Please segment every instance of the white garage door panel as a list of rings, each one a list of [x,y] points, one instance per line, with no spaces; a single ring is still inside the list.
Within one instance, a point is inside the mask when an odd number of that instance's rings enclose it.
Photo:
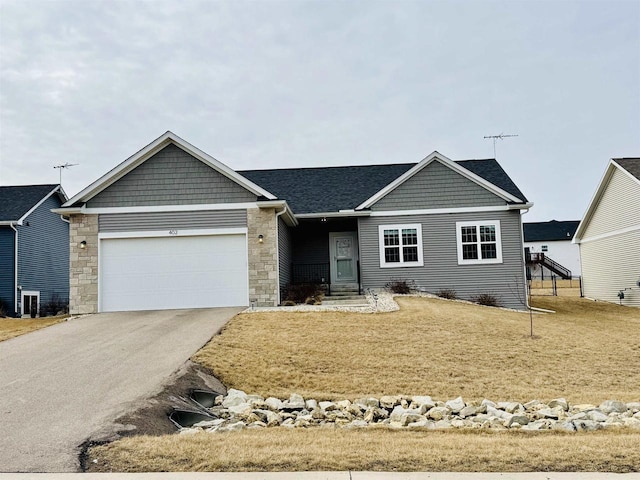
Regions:
[[[101,311],[118,311],[238,306],[247,305],[248,300],[246,239],[244,235],[208,235],[204,236],[147,238],[102,239],[100,253],[100,271]]]

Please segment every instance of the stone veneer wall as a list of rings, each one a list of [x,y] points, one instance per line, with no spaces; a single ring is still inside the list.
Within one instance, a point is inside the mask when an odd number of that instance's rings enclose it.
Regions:
[[[69,228],[70,246],[70,314],[78,314],[97,313],[98,309],[98,215],[71,215]],[[86,248],[80,248],[80,243],[86,240]]]
[[[278,301],[278,283],[277,266],[278,259],[277,236],[277,219],[275,215],[275,209],[271,208],[267,209],[252,208],[247,210],[249,282],[249,300],[252,305],[263,307],[276,306]],[[259,235],[263,235],[263,243],[259,243],[258,239]]]

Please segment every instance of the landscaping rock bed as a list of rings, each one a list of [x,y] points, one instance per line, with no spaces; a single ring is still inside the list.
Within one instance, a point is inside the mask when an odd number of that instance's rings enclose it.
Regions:
[[[570,405],[565,399],[559,398],[546,403],[534,400],[524,404],[513,402],[494,402],[485,399],[481,402],[466,402],[460,397],[445,402],[433,400],[430,396],[385,396],[378,398],[363,398],[353,401],[318,401],[293,394],[286,400],[249,395],[239,390],[229,389],[227,396],[218,396],[213,407],[206,409],[214,418],[180,430],[180,434],[192,434],[200,431],[215,432],[225,432],[253,428],[279,427],[294,428],[324,427],[329,428],[359,428],[379,426],[390,428],[425,429],[516,429],[528,431],[555,430],[571,432],[623,427],[640,429],[640,402],[625,403],[613,400],[606,401],[598,406],[586,404]]]

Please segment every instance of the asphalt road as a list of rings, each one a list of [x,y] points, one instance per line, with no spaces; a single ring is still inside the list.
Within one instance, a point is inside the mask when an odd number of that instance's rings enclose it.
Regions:
[[[94,433],[107,427],[118,416],[134,407],[141,400],[161,390],[163,382],[243,308],[220,308],[214,309],[180,310],[145,312],[108,313],[81,317],[0,343],[0,472],[78,472],[78,446]]]

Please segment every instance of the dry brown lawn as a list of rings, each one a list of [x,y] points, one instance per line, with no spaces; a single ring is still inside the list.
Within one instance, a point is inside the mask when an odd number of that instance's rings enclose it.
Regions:
[[[398,297],[401,311],[383,314],[266,312],[238,315],[193,359],[213,370],[225,385],[261,395],[287,398],[293,392],[319,399],[336,399],[388,394],[427,395],[444,400],[462,395],[466,400],[486,398],[511,401],[548,400],[562,396],[574,403],[597,403],[612,398],[627,401],[640,401],[640,309],[565,297],[534,297],[534,306],[556,310],[556,314],[534,315],[534,338],[529,338],[529,314],[436,299]]]
[[[274,428],[221,434],[171,435],[160,437],[139,437],[127,438],[106,446],[92,448],[89,460],[90,471],[104,472],[113,471],[146,472],[171,471],[332,471],[358,470],[373,471],[504,471],[513,472],[536,471],[592,471],[631,472],[640,470],[640,432],[597,432],[590,434],[536,434],[529,432],[496,433],[423,431],[397,431],[382,429],[352,430],[326,429],[295,429]]]
[[[565,297],[535,297],[536,307],[557,310],[556,314],[534,316],[536,338],[529,338],[529,314],[435,299],[400,297],[401,311],[387,314],[319,313],[259,313],[238,315],[194,359],[212,369],[228,387],[284,398],[295,392],[322,400],[388,394],[426,394],[441,400],[462,395],[466,400],[486,398],[512,401],[545,400],[563,396],[573,403],[597,403],[612,398],[630,401],[640,400],[640,309]],[[144,436],[128,438],[89,450],[88,465],[91,471],[297,471],[320,470],[421,471],[640,471],[640,432],[626,430],[571,434],[553,432],[403,431],[375,428],[359,430],[274,428],[219,434]]]
[[[65,316],[49,317],[32,319],[30,318],[0,318],[0,341],[2,341],[21,335],[64,321],[69,315],[63,315]]]

